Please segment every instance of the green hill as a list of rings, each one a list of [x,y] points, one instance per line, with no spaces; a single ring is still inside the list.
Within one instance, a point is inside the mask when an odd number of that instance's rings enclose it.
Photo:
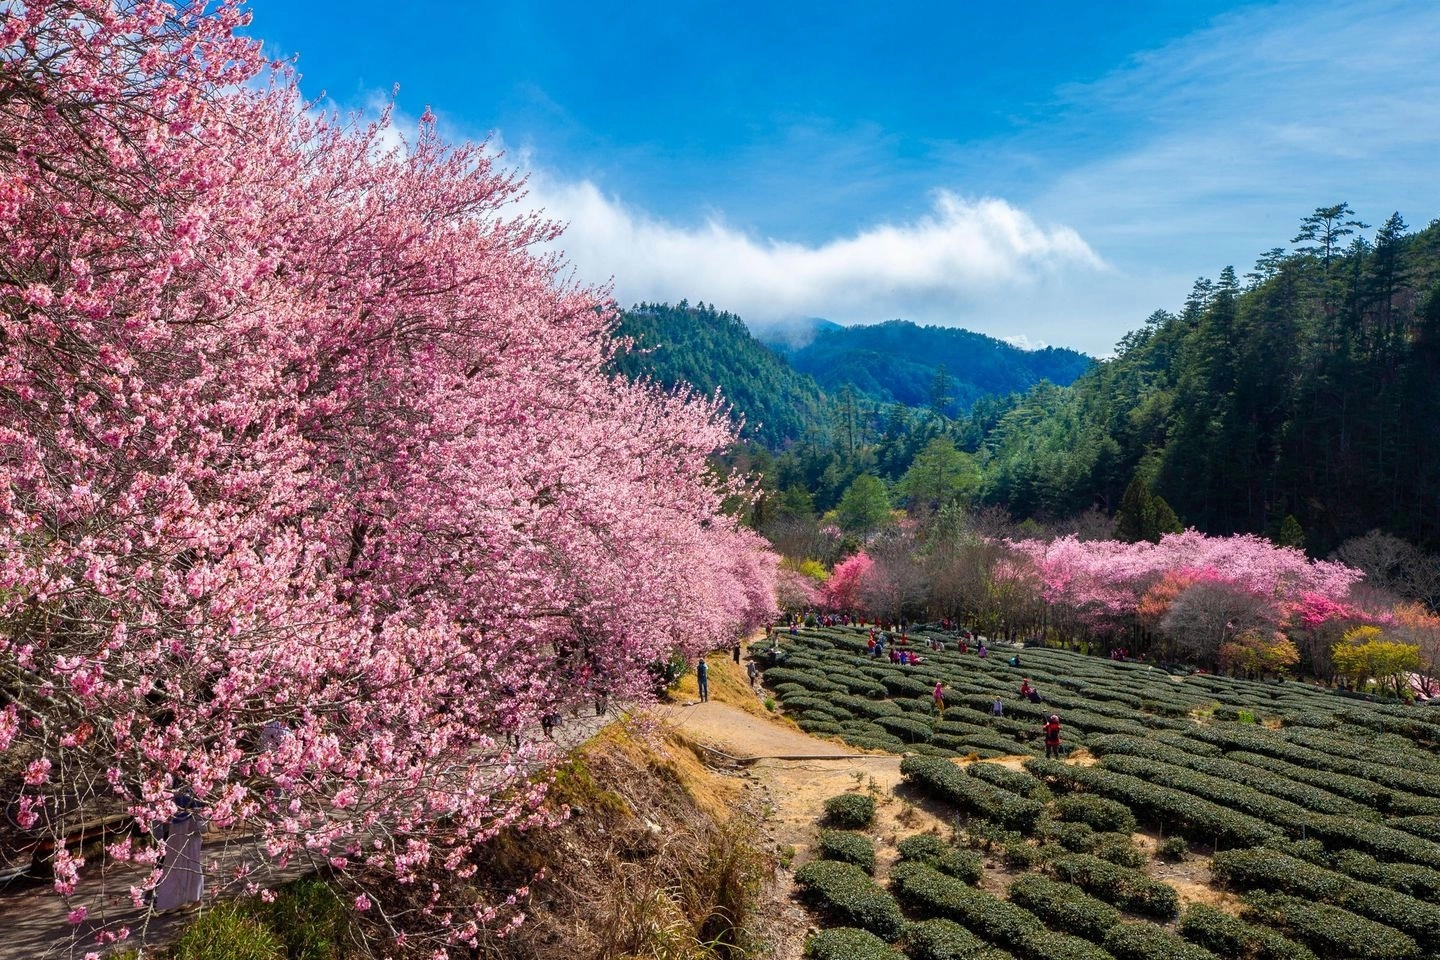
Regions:
[[[693,306],[682,300],[678,305],[642,303],[622,313],[617,333],[634,339],[635,348],[615,361],[620,372],[632,377],[646,376],[669,388],[683,381],[707,396],[718,388],[737,414],[744,417],[743,435],[772,447],[809,436],[822,429],[825,421],[823,394],[812,378],[793,369],[784,359],[753,337],[739,316],[701,304]]]

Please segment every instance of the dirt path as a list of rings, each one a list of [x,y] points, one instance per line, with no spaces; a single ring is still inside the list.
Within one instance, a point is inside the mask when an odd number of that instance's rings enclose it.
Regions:
[[[660,716],[687,740],[709,749],[717,767],[730,766],[758,795],[768,814],[764,824],[765,839],[791,869],[813,859],[825,799],[844,793],[871,793],[877,800],[876,822],[865,832],[877,841],[877,878],[883,883],[896,857],[895,844],[902,838],[925,830],[945,833],[949,825],[927,804],[907,793],[900,776],[898,755],[860,753],[845,745],[810,736],[743,699],[756,697],[747,690],[740,694],[738,703],[688,701],[661,708]],[[783,871],[765,909],[770,918],[767,934],[775,949],[774,960],[800,960],[806,934],[814,921],[793,899],[790,871]],[[711,662],[713,694],[716,675],[729,665]]]
[[[663,706],[658,709],[659,717],[688,738],[707,744],[736,759],[751,760],[762,757],[767,758],[853,757],[858,755],[855,749],[813,737],[794,727],[760,716],[728,703],[713,700],[706,703],[689,702]]]

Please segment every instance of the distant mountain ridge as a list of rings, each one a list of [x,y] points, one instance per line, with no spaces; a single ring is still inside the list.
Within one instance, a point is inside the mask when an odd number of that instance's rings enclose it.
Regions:
[[[982,397],[1022,392],[1043,380],[1065,387],[1093,366],[1094,359],[1071,349],[1050,347],[1027,351],[995,338],[959,328],[920,326],[909,321],[894,320],[879,324],[844,327],[824,321],[812,322],[811,335],[802,346],[791,346],[795,340],[777,332],[766,339],[797,371],[811,375],[823,390],[833,392],[847,385],[857,392],[881,401],[915,407],[931,405],[942,398],[941,411],[952,416],[961,414]],[[942,368],[946,378],[944,398],[936,396],[937,378]]]
[[[681,302],[677,305],[641,303],[622,313],[616,333],[634,340],[635,349],[615,360],[618,371],[632,377],[647,377],[669,388],[683,381],[707,396],[718,389],[745,421],[744,434],[773,448],[827,432],[836,398],[846,387],[871,404],[937,408],[951,417],[964,414],[977,399],[1023,392],[1044,379],[1065,387],[1095,362],[1074,350],[1051,348],[1030,352],[996,339],[961,329],[922,326],[899,320],[870,326],[844,327],[816,317],[804,325],[766,331],[763,340],[756,338],[740,317],[710,305]]]

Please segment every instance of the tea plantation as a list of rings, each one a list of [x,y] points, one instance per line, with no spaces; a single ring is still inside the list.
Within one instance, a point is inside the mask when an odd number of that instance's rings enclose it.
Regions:
[[[907,784],[954,820],[954,842],[927,835],[900,842],[897,862],[878,880],[863,824],[843,824],[863,834],[826,834],[815,862],[796,873],[800,893],[827,925],[809,946],[810,956],[1093,960],[1322,960],[1440,959],[1440,710],[1364,701],[1302,683],[1245,681],[1209,675],[1172,675],[1156,667],[1092,658],[1061,650],[1026,648],[1018,668],[1007,662],[1017,649],[961,654],[950,636],[943,651],[929,650],[927,630],[912,631],[906,649],[924,658],[917,666],[869,657],[864,629],[837,626],[786,637],[776,662],[757,647],[767,686],[805,731],[904,755],[901,770]],[[1212,885],[1231,894],[1216,904],[1184,903],[1157,859],[1207,861]],[[1063,759],[1044,759],[1040,723],[1053,713],[1063,720]],[[1018,696],[1023,677],[1041,693],[1039,704]],[[934,709],[935,682],[944,682],[944,716]],[[978,851],[983,851],[992,873],[983,890]],[[982,762],[1002,756],[1026,758],[1021,766]]]

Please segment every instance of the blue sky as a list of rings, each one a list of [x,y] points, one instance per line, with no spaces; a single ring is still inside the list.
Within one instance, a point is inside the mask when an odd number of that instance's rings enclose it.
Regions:
[[[849,324],[901,318],[968,328],[1025,344],[1057,344],[1102,354],[1157,307],[1178,308],[1194,279],[1233,263],[1242,274],[1266,248],[1285,244],[1311,209],[1346,200],[1372,225],[1397,210],[1417,229],[1440,213],[1440,5],[1426,0],[1238,4],[1213,2],[848,3],[396,4],[251,0],[253,27],[273,55],[297,54],[304,92],[351,110],[373,111],[398,83],[397,114],[407,125],[429,105],[452,140],[494,137],[513,165],[531,173],[530,202],[570,225],[560,245],[582,279],[611,286],[618,301],[701,299],[737,312],[758,328],[818,315]]]

